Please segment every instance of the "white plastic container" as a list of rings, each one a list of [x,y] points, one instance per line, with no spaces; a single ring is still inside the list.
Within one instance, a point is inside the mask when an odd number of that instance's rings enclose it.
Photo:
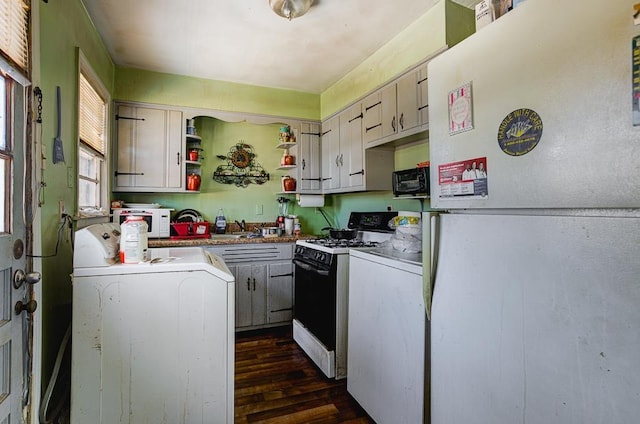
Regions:
[[[119,251],[121,263],[130,264],[140,263],[147,260],[148,248],[148,225],[142,216],[136,216],[132,215],[127,217],[125,221],[121,224],[120,249]]]

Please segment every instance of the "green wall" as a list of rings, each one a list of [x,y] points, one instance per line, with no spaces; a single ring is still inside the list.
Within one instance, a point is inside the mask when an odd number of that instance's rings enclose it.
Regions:
[[[78,59],[77,48],[79,47],[107,89],[112,92],[114,73],[114,66],[101,40],[87,16],[80,0],[56,0],[47,3],[41,2],[39,6],[40,16],[40,87],[43,93],[42,120],[36,139],[41,136],[43,153],[47,157],[43,161],[42,182],[47,185],[40,189],[42,246],[42,255],[53,255],[56,250],[59,225],[59,201],[63,200],[68,211],[74,211],[76,203],[77,147],[77,111]],[[38,312],[42,314],[43,332],[43,371],[42,390],[46,388],[60,342],[70,321],[72,254],[69,232],[64,232],[55,256],[42,259],[42,298]],[[56,86],[61,86],[62,124],[62,135],[65,163],[52,164],[52,142],[56,134]],[[71,184],[66,183],[68,173],[71,177]]]
[[[116,71],[115,90],[114,98],[120,100],[141,101],[152,103],[267,115],[312,120],[318,120],[320,113],[320,96],[315,94],[211,80],[118,67]]]

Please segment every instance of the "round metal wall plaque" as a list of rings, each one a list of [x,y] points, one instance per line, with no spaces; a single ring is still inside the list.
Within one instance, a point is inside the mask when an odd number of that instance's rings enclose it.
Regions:
[[[507,115],[500,124],[497,136],[498,143],[502,151],[507,154],[513,156],[521,156],[528,153],[535,148],[540,141],[543,129],[543,125],[541,117],[534,111],[530,109],[523,108],[515,110]]]

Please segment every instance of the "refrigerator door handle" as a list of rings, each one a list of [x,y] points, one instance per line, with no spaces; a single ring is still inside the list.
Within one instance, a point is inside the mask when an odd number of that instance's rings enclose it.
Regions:
[[[436,283],[435,278],[437,270],[440,233],[440,225],[439,214],[430,212],[427,216],[429,220],[423,220],[423,232],[429,234],[423,234],[423,294],[425,305],[427,319],[431,321],[431,310],[433,295]]]

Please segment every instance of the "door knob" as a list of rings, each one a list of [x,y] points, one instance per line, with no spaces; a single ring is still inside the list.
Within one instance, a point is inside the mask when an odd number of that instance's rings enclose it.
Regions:
[[[32,313],[36,310],[38,305],[36,301],[32,299],[25,303],[21,301],[16,302],[14,309],[17,316],[18,315],[23,311],[27,311],[28,313]]]
[[[38,272],[33,272],[25,274],[23,270],[19,269],[14,272],[13,279],[13,285],[15,289],[19,289],[25,282],[32,285],[38,283],[41,279],[41,274]]]

